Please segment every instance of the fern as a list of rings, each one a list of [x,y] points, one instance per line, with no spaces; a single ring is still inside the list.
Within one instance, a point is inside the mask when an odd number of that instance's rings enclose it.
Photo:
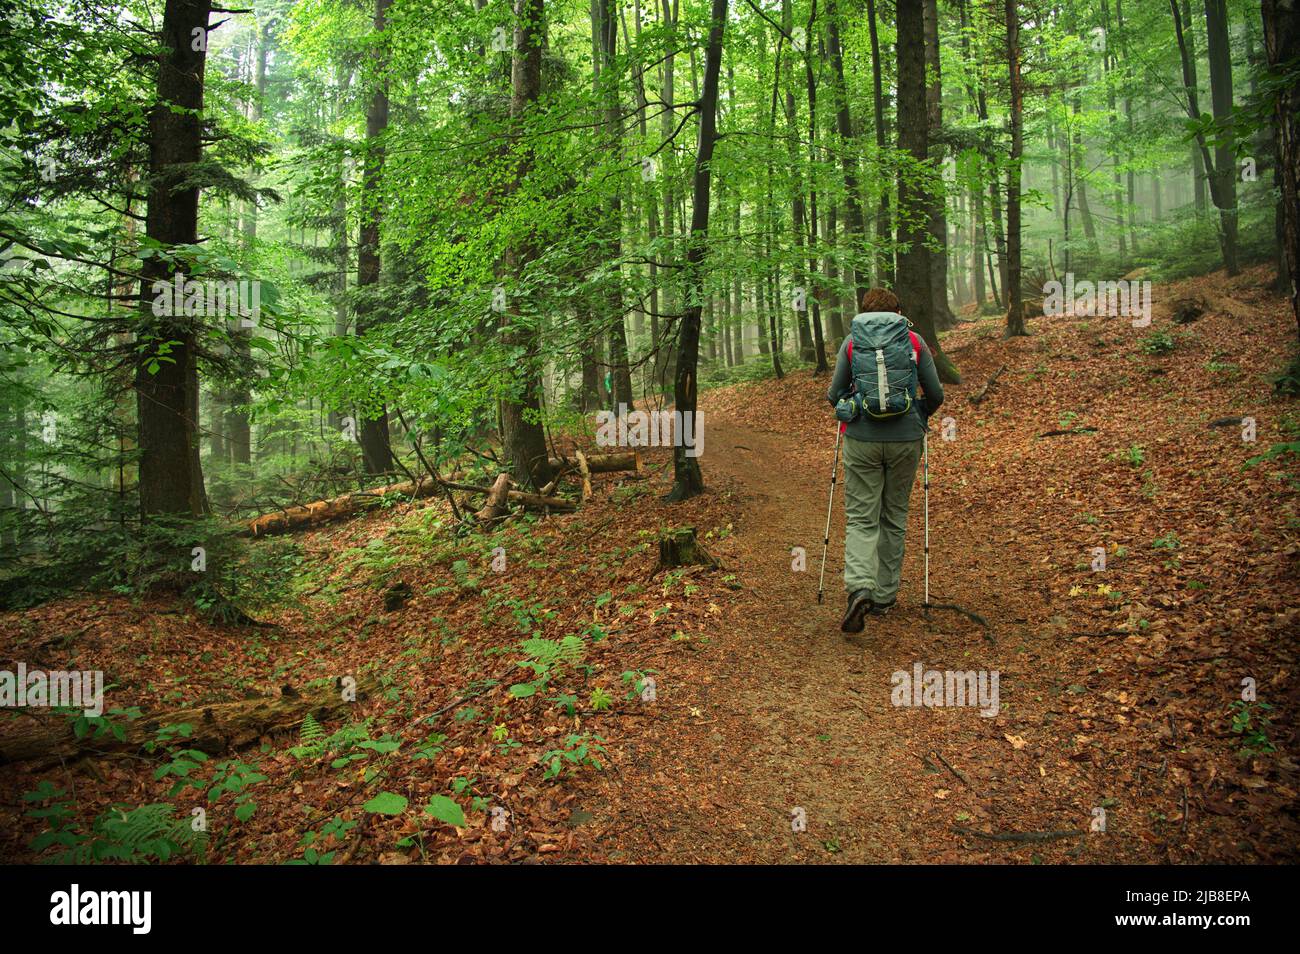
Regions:
[[[521,648],[544,672],[564,666],[575,666],[581,662],[585,655],[586,645],[582,638],[575,635],[568,635],[559,640],[540,638],[532,638],[522,641]]]
[[[175,818],[174,806],[168,803],[156,803],[129,809],[124,805],[115,805],[95,820],[90,835],[78,834],[74,836],[76,843],[45,860],[52,864],[87,864],[105,861],[118,861],[128,863],[165,862],[178,855],[187,854],[202,862],[207,844],[207,832],[194,830],[189,818]]]
[[[300,744],[290,749],[290,753],[296,758],[305,759],[315,759],[324,754],[326,747],[326,734],[324,729],[309,711],[305,716],[299,733]]]

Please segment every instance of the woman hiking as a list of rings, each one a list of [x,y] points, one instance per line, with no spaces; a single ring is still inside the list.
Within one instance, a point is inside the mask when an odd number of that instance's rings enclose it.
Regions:
[[[943,390],[929,348],[901,312],[900,300],[888,289],[872,288],[864,293],[850,333],[841,346],[827,396],[841,422],[844,439],[846,532],[844,581],[849,600],[840,629],[847,634],[864,630],[866,614],[883,615],[895,604],[899,586],[910,494],[922,453],[928,419],[943,402]]]

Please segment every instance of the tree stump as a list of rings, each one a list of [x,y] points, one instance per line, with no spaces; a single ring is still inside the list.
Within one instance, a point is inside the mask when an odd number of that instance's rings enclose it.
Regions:
[[[656,571],[683,566],[704,566],[712,568],[719,566],[718,562],[698,541],[695,528],[690,526],[666,530],[659,539],[659,563]]]
[[[1171,303],[1172,317],[1173,321],[1178,324],[1188,324],[1194,322],[1205,313],[1207,307],[1205,301],[1196,295],[1177,299]]]
[[[384,591],[384,606],[385,612],[395,612],[403,608],[413,595],[413,591],[410,585],[404,581],[398,581]]]

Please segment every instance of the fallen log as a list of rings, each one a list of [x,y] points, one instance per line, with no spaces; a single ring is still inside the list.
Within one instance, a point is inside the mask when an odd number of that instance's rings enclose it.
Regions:
[[[346,517],[378,503],[383,497],[396,494],[416,499],[431,496],[444,489],[488,494],[492,488],[458,483],[446,480],[438,482],[428,477],[421,477],[417,482],[407,481],[370,490],[354,492],[338,497],[263,515],[249,522],[243,533],[255,537],[288,531]],[[559,512],[570,512],[576,509],[573,502],[560,498],[509,490],[509,501],[533,509],[549,509]]]
[[[509,502],[518,504],[531,509],[548,509],[558,512],[574,512],[577,508],[573,501],[563,498],[510,489],[507,496]],[[450,489],[473,493],[490,493],[491,488],[452,482],[444,482]]]
[[[999,377],[1006,369],[1005,363],[991,376],[983,387],[977,392],[971,396],[970,402],[977,405],[983,402],[987,397],[991,389]]]
[[[145,743],[155,741],[159,728],[187,724],[191,727],[190,737],[178,737],[178,743],[211,755],[249,745],[270,732],[296,730],[309,712],[318,720],[334,719],[374,691],[375,683],[369,679],[359,680],[346,700],[342,679],[330,686],[301,693],[289,686],[283,687],[279,696],[210,704],[148,716],[132,721],[115,722],[122,731],[121,739],[112,733],[96,739],[93,732],[79,739],[74,732],[74,718],[47,719],[0,735],[0,765],[18,762],[35,762],[42,765],[91,756],[122,752],[141,752]]]
[[[511,479],[508,473],[500,473],[487,494],[487,498],[483,506],[475,515],[476,519],[483,524],[491,523],[501,519],[509,513],[507,500],[510,488]]]
[[[586,455],[587,466],[590,473],[604,473],[626,471],[642,472],[642,463],[638,451],[634,449],[626,452]],[[567,467],[573,470],[576,466],[576,459],[562,456],[550,458],[549,463],[552,469]]]
[[[438,483],[427,477],[415,482],[406,481],[369,490],[353,492],[336,497],[282,510],[278,513],[265,514],[249,522],[245,533],[255,537],[291,530],[345,517],[376,504],[386,496],[395,494],[416,498],[430,496],[438,490]]]

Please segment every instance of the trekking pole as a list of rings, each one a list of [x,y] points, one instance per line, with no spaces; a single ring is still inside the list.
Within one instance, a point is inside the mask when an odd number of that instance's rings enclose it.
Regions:
[[[927,432],[923,437],[923,476],[924,498],[924,599],[923,605],[927,612],[930,606],[929,593],[929,505],[928,448],[928,427]]]
[[[818,603],[822,604],[824,595],[824,578],[829,540],[829,533],[833,508],[834,493],[838,474],[838,462],[840,450],[840,444],[843,431],[842,427],[837,426],[834,460],[831,480],[830,493],[824,537],[823,553],[819,580]]]

